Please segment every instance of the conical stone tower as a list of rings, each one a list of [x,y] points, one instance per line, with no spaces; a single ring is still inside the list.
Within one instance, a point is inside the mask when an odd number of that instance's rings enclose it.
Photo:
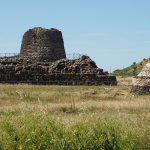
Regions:
[[[142,70],[138,75],[138,76],[133,78],[132,83],[132,87],[131,92],[138,93],[150,93],[150,63],[149,63],[147,64],[146,64],[144,68]]]
[[[24,58],[24,59],[27,58],[31,60],[38,61],[55,61],[57,60],[66,58],[66,56],[63,39],[61,31],[58,30],[53,28],[51,29],[46,29],[39,27],[35,27],[37,28],[30,29],[26,32],[25,33],[23,37],[20,53],[20,56]]]

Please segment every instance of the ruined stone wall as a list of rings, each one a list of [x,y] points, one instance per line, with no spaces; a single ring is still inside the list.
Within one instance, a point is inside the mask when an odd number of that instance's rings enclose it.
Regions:
[[[142,93],[140,94],[145,93],[150,93],[150,77],[134,77],[132,83],[133,81],[132,85],[131,92],[136,93]]]
[[[116,77],[114,76],[109,76],[107,72],[105,72],[101,69],[96,66],[95,62],[91,60],[88,56],[82,56],[80,59],[72,60],[65,59],[59,60],[55,62],[35,62],[35,63],[27,61],[23,61],[19,59],[17,61],[7,62],[4,61],[0,63],[0,83],[23,83],[42,84],[47,84],[68,85],[115,85],[117,84]]]
[[[1,74],[0,77],[0,83],[27,83],[36,84],[41,85],[39,84],[60,85],[117,85],[115,76],[97,76],[94,74],[38,74],[25,74],[25,72],[20,74],[15,74],[12,72],[8,73],[10,74]]]
[[[57,60],[66,58],[66,56],[63,39],[61,31],[60,31],[56,29],[46,29],[38,27],[39,28],[34,28],[29,30],[24,34],[21,47],[20,54],[22,57],[27,58],[31,60],[38,61],[55,61]]]
[[[66,54],[65,52],[63,39],[61,31],[54,29],[33,28],[29,30],[24,34],[22,42],[20,54],[15,56],[9,57],[0,57],[0,83],[22,83],[43,84],[47,84],[70,85],[103,85],[101,84],[110,85],[117,85],[116,76],[109,76],[108,73],[97,67],[96,63],[87,56],[82,56],[81,58],[72,60],[66,59]]]
[[[138,75],[139,76],[134,77],[132,80],[132,87],[131,92],[136,93],[150,93],[150,63],[146,64],[142,70]]]

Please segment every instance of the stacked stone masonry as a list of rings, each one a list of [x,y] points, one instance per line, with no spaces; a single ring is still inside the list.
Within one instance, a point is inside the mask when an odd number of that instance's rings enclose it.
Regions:
[[[21,51],[20,55],[24,58],[26,57],[33,60],[38,61],[55,61],[61,59],[65,59],[66,57],[66,56],[63,39],[61,31],[58,30],[53,28],[51,29],[46,29],[38,27],[29,30],[24,34],[21,47]]]
[[[104,72],[103,69],[98,68],[94,61],[92,61],[89,57],[84,55],[80,58],[71,60],[66,58],[66,55],[62,35],[60,31],[56,29],[49,29],[51,30],[40,28],[36,28],[28,30],[24,35],[21,48],[20,54],[15,56],[9,57],[0,57],[0,83],[21,83],[42,84],[46,84],[69,85],[117,85],[116,76],[108,76],[108,72]]]
[[[108,73],[103,71],[103,69],[99,69],[96,65],[94,61],[93,61],[87,56],[83,56],[79,59],[71,60],[66,59],[62,59],[54,62],[39,62],[25,61],[22,59],[14,59],[18,61],[7,62],[9,61],[4,61],[0,63],[0,82],[3,83],[23,83],[42,84],[49,84],[70,85],[103,85],[101,84],[110,85],[115,85],[117,84],[115,76],[108,76]]]
[[[150,93],[150,63],[149,63],[147,64],[146,64],[144,68],[142,70],[138,75],[139,76],[134,77],[132,81],[132,87],[131,92],[136,93]]]

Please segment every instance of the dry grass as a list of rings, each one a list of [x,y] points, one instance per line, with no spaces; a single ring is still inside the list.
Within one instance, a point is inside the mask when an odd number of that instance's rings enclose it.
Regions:
[[[132,81],[132,77],[130,76],[117,76],[118,85],[128,85],[126,86],[131,85]]]
[[[134,95],[130,93],[130,86],[123,85],[115,86],[45,86],[23,85],[6,85],[0,84],[0,114],[2,123],[6,118],[10,118],[8,122],[12,122],[13,125],[17,131],[21,131],[18,127],[18,120],[20,117],[23,122],[28,119],[33,117],[34,118],[41,116],[46,125],[52,119],[56,122],[61,123],[67,127],[67,132],[71,132],[72,129],[68,129],[75,126],[86,125],[85,129],[89,127],[92,134],[95,134],[93,130],[93,125],[95,124],[98,133],[98,127],[102,122],[101,130],[105,130],[104,123],[108,128],[112,127],[120,132],[123,139],[122,140],[126,137],[134,143],[130,144],[128,149],[132,148],[149,149],[150,137],[150,95]],[[44,125],[39,122],[33,119],[31,122],[31,127],[35,124],[40,125],[37,129],[39,132]],[[21,133],[26,134],[27,131],[24,131],[25,125],[29,127],[30,123],[24,123],[22,127]],[[122,144],[122,149],[126,149],[125,148]],[[0,144],[4,145],[3,144],[0,139]],[[4,128],[1,123],[0,127]],[[84,131],[80,130],[79,134]],[[47,134],[44,133],[45,139]],[[3,146],[6,150],[8,147]],[[6,145],[11,145],[11,142]],[[77,144],[82,145],[80,142]],[[85,147],[89,149],[89,146]],[[93,149],[98,149],[96,148],[90,148]]]

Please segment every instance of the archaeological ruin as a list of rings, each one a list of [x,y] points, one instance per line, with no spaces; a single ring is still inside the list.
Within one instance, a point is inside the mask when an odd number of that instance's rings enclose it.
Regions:
[[[147,64],[146,64],[144,68],[142,70],[137,76],[133,78],[132,83],[132,87],[131,92],[136,93],[142,93],[140,94],[145,93],[150,93],[150,63],[149,63]]]
[[[66,58],[66,53],[65,51],[63,37],[61,31],[53,28],[51,29],[46,29],[40,27],[34,28],[29,30],[24,34],[21,47],[20,54],[12,56],[6,56],[0,57],[0,83],[22,83],[41,84],[45,84],[68,85],[117,85],[116,76],[109,76],[108,73],[97,67],[96,63],[89,58],[91,57],[84,55],[76,59],[70,59]]]
[[[45,29],[40,27],[36,27],[38,28],[30,29],[24,34],[22,42],[20,54],[23,58],[27,57],[32,60],[39,61],[54,61],[67,58],[66,57],[66,53],[65,52],[63,39],[61,31],[58,30],[53,28],[49,30],[50,29]]]

